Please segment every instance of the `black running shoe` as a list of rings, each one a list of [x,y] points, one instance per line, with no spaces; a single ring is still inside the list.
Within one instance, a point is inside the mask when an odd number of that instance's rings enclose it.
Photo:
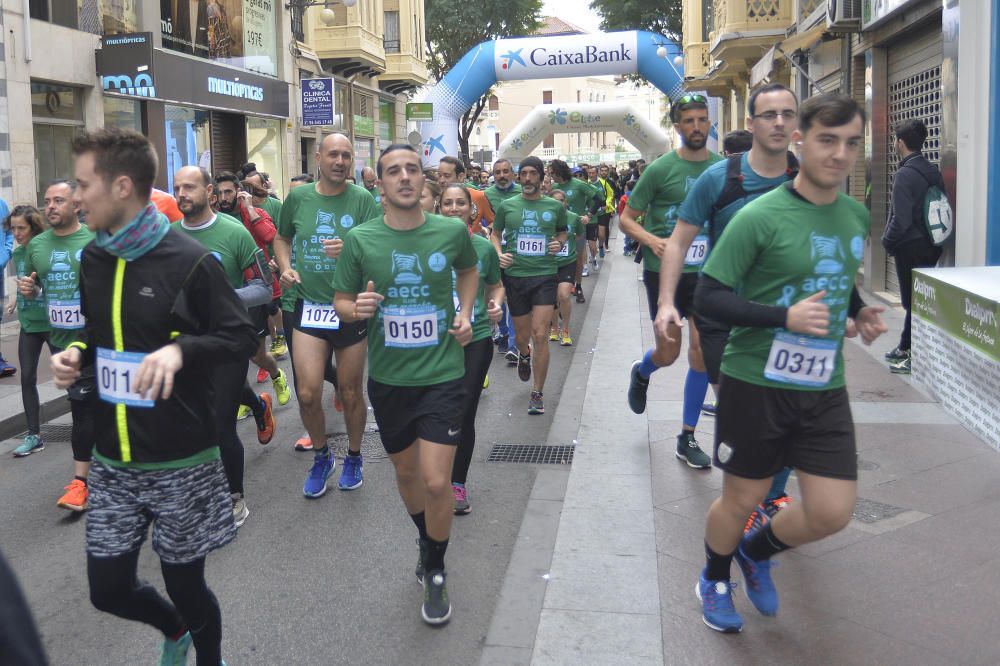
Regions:
[[[531,375],[531,356],[519,355],[517,365],[517,371],[519,379],[524,382],[530,381]]]
[[[637,359],[632,365],[630,373],[630,381],[627,396],[630,409],[637,414],[643,414],[646,408],[647,395],[649,380],[642,377],[639,372],[642,361]]]
[[[427,555],[428,545],[426,540],[418,538],[416,542],[418,546],[419,550],[418,560],[415,569],[415,573],[418,583],[423,584],[425,572],[425,563]]]
[[[422,607],[422,617],[425,622],[432,625],[443,625],[449,621],[451,614],[451,607],[446,586],[446,573],[442,570],[435,570],[427,572],[424,584],[424,599]]]

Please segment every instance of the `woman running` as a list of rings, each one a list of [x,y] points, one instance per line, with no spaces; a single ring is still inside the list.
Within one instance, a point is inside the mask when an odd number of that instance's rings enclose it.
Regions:
[[[566,242],[558,254],[560,258],[557,275],[558,282],[557,307],[553,312],[549,340],[559,342],[561,346],[572,346],[570,331],[571,304],[574,295],[578,261],[578,257],[584,256],[585,244],[585,229],[580,217],[566,208],[568,233]],[[566,194],[555,188],[550,195],[566,207]]]
[[[441,190],[437,183],[428,179],[425,182],[421,195],[420,201],[422,210],[428,213],[437,213],[438,209]]]

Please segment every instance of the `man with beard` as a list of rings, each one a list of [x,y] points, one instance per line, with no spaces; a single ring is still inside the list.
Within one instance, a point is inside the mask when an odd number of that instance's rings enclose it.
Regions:
[[[83,250],[94,238],[94,233],[80,223],[74,198],[76,182],[60,180],[52,182],[45,191],[44,210],[50,229],[38,235],[29,243],[25,260],[25,275],[18,278],[18,289],[24,298],[37,298],[40,294],[44,296],[51,331],[50,344],[58,350],[66,349],[76,338],[86,323],[81,309],[80,282],[80,263]],[[74,463],[74,478],[56,504],[60,507],[75,512],[86,510],[88,502],[87,480],[94,442],[93,406],[97,398],[93,364],[84,367],[79,378],[68,387],[72,418],[71,440]]]
[[[620,223],[622,230],[643,245],[642,255],[644,264],[643,281],[645,285],[650,318],[655,320],[661,295],[660,286],[660,260],[678,218],[678,212],[690,188],[701,174],[722,157],[707,150],[706,142],[710,125],[706,98],[700,95],[684,95],[672,103],[671,112],[675,130],[681,135],[682,145],[677,149],[659,158],[645,169],[631,194],[622,214]],[[671,365],[679,356],[681,343],[680,328],[674,326],[666,335],[656,332],[654,347],[632,365],[628,395],[629,407],[637,414],[645,411],[649,378],[657,369]],[[708,386],[698,342],[697,329],[692,318],[694,293],[698,277],[699,257],[692,257],[689,271],[678,285],[674,299],[683,316],[688,318],[690,341],[688,353],[689,369],[685,384],[685,396],[701,393],[697,403],[699,410]],[[693,428],[678,438],[676,455],[692,468],[709,469],[712,461],[697,445]],[[644,214],[645,218],[641,226],[635,219]]]
[[[507,159],[501,158],[494,163],[493,168],[494,184],[484,190],[484,194],[494,211],[498,210],[502,202],[521,193],[521,186],[517,183],[511,162]],[[510,345],[510,333],[513,323],[506,303],[503,303],[503,316],[498,325],[498,334],[496,340],[498,353],[506,355],[511,353],[515,365],[517,360],[517,348]]]

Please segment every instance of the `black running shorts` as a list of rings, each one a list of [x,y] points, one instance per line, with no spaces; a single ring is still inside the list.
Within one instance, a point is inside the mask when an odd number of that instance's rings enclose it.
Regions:
[[[366,339],[367,335],[367,321],[361,321],[350,323],[341,322],[338,329],[316,328],[302,325],[303,299],[297,299],[295,307],[294,328],[303,333],[324,340],[335,348],[339,349],[352,346]]]
[[[511,316],[516,317],[530,315],[534,306],[556,306],[557,296],[558,279],[556,275],[525,277],[515,277],[508,274],[503,277],[506,291],[506,299]]]
[[[749,383],[723,375],[721,379],[718,401],[715,435],[714,465],[739,477],[758,479],[771,478],[786,466],[818,476],[849,480],[857,480],[856,440],[848,393],[845,388],[815,391],[772,388]]]
[[[464,390],[463,381],[459,379],[429,386],[413,387],[403,387],[384,384],[368,378],[368,396],[373,409],[383,446],[389,455],[402,452],[414,443],[418,438],[433,443],[457,446],[461,438]]]
[[[696,313],[695,320],[699,335],[702,355],[710,383],[718,386],[721,369],[721,364],[726,344],[727,344],[731,328],[716,321],[704,318]]]
[[[675,292],[675,307],[682,318],[690,318],[694,311],[694,295],[697,285],[698,273],[682,273]],[[643,270],[643,279],[647,296],[647,302],[651,320],[655,320],[658,310],[658,302],[660,287],[660,272]]]
[[[598,230],[599,224],[597,220],[594,220],[586,225],[585,226],[585,237],[587,241],[598,241]]]
[[[576,283],[577,262],[573,260],[573,262],[562,265],[557,268],[557,283],[568,283],[572,285]]]

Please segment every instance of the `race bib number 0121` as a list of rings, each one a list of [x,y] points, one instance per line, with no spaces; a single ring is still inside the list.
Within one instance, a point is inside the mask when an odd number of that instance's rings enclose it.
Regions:
[[[304,302],[301,322],[301,326],[305,328],[311,328],[333,330],[339,330],[340,326],[340,320],[332,304],[321,304],[309,302]]]
[[[835,368],[838,345],[837,341],[801,336],[782,331],[776,334],[770,350],[764,374],[767,379],[779,382],[817,388],[824,387],[829,383]]]
[[[83,327],[85,323],[85,319],[82,314],[80,300],[78,299],[64,301],[58,300],[49,301],[48,308],[48,313],[50,325],[55,328],[66,329],[78,329]]]
[[[383,317],[385,347],[412,348],[434,346],[438,344],[438,319],[436,309],[431,308],[425,311],[411,312],[409,308],[401,308],[384,312]]]
[[[543,256],[547,254],[547,244],[546,237],[542,235],[519,234],[517,240],[517,254],[524,256]]]
[[[122,404],[132,407],[149,408],[154,406],[154,401],[145,398],[133,389],[137,377],[139,368],[146,355],[145,353],[129,352],[120,352],[99,347],[97,351],[96,374],[99,396],[104,401],[116,404]]]
[[[707,255],[709,243],[708,237],[704,235],[698,235],[691,244],[685,256],[685,266],[699,266],[703,264]]]

